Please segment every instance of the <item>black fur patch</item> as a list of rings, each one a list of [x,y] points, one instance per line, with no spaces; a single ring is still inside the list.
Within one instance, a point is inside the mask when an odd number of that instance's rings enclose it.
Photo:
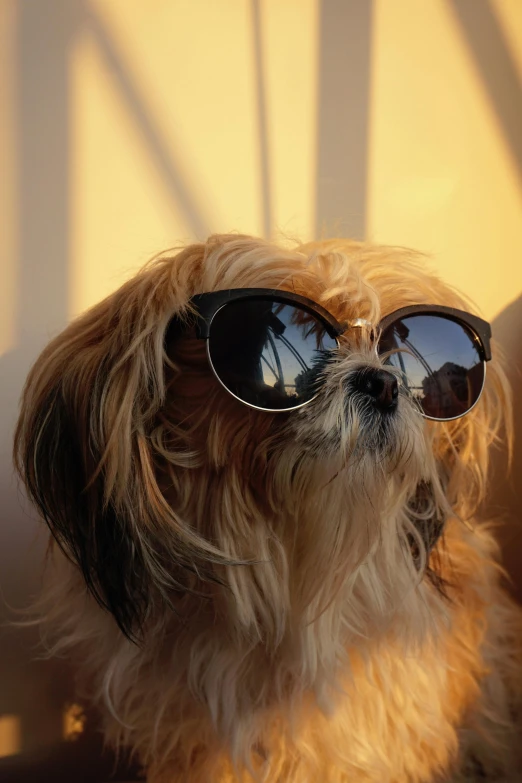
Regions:
[[[96,462],[89,446],[88,433],[82,443],[74,418],[59,390],[53,390],[32,429],[33,437],[26,445],[25,477],[29,492],[59,546],[66,555],[79,566],[88,589],[102,607],[111,612],[123,633],[133,640],[146,612],[148,597],[144,577],[145,571],[142,553],[133,540],[123,519],[117,515],[111,504],[104,505],[102,475],[86,490],[87,478],[94,470]]]
[[[24,479],[30,495],[64,554],[79,567],[87,588],[99,604],[111,613],[123,634],[133,642],[139,642],[143,637],[144,627],[156,601],[174,611],[173,601],[186,591],[196,592],[188,585],[200,580],[221,583],[208,557],[203,563],[201,556],[190,543],[177,540],[175,531],[168,531],[169,547],[161,540],[166,531],[159,529],[154,513],[139,492],[141,477],[139,460],[133,460],[132,477],[127,505],[118,509],[104,498],[105,475],[103,470],[91,481],[101,458],[91,438],[85,423],[89,419],[75,410],[72,402],[67,403],[59,387],[52,390],[29,430],[30,434],[24,448]],[[137,534],[128,506],[129,501],[143,524]]]

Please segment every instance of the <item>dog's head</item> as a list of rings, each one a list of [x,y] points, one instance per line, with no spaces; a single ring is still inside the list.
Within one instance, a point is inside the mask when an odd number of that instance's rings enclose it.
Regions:
[[[427,271],[411,252],[338,240],[285,249],[249,236],[218,236],[153,261],[125,285],[74,322],[46,348],[31,371],[24,392],[15,445],[17,465],[30,494],[63,550],[79,567],[92,594],[113,614],[123,632],[134,638],[160,616],[178,617],[184,623],[211,612],[235,638],[274,646],[313,632],[319,622],[323,638],[369,637],[400,611],[418,628],[435,591],[422,578],[432,542],[449,510],[467,520],[484,490],[488,446],[496,436],[509,395],[502,371],[492,361],[481,399],[466,416],[441,423],[424,418],[397,365],[385,364],[387,355],[376,351],[379,326],[387,315],[406,306],[428,304],[468,309],[462,298]],[[213,373],[193,296],[206,292],[260,288],[286,292],[319,305],[339,328],[335,346],[304,371],[314,393],[290,410],[270,410],[280,404],[249,406],[228,391]],[[259,349],[240,336],[252,326],[238,321],[233,344],[259,372]],[[286,392],[273,383],[273,394]]]

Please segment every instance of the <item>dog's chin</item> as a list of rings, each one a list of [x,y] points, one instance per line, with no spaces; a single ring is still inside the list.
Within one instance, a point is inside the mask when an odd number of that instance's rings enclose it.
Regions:
[[[382,466],[389,463],[396,467],[399,463],[411,460],[424,444],[424,423],[419,413],[406,397],[402,397],[395,408],[383,411],[361,396],[354,394],[349,396],[336,406],[313,403],[290,423],[292,434],[301,448],[309,455],[343,464],[364,460],[374,461]]]
[[[371,451],[379,459],[385,459],[394,455],[401,440],[401,434],[398,407],[382,410],[370,402],[354,395],[347,403],[344,415],[346,427],[351,429],[356,428],[357,436],[351,445],[355,456]],[[343,445],[342,431],[338,430],[336,434],[336,446],[342,449]]]

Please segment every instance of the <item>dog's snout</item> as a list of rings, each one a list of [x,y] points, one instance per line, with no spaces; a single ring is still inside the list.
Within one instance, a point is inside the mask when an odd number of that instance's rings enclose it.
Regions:
[[[381,369],[368,368],[357,375],[356,386],[357,391],[372,399],[373,403],[379,410],[389,412],[393,411],[397,407],[398,401],[398,382],[394,375],[385,370]]]

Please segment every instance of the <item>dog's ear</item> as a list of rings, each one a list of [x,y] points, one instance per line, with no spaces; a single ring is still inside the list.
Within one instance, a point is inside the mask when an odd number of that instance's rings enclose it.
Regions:
[[[24,389],[15,436],[15,465],[30,495],[64,553],[80,567],[87,586],[96,599],[113,614],[122,631],[131,638],[136,638],[158,600],[168,602],[175,592],[186,589],[190,572],[200,578],[215,578],[215,563],[230,563],[221,552],[200,536],[171,509],[163,497],[158,481],[152,432],[166,397],[164,334],[174,314],[183,319],[205,246],[192,246],[173,258],[163,258],[152,263],[113,294],[78,319],[46,347],[31,371]]]

